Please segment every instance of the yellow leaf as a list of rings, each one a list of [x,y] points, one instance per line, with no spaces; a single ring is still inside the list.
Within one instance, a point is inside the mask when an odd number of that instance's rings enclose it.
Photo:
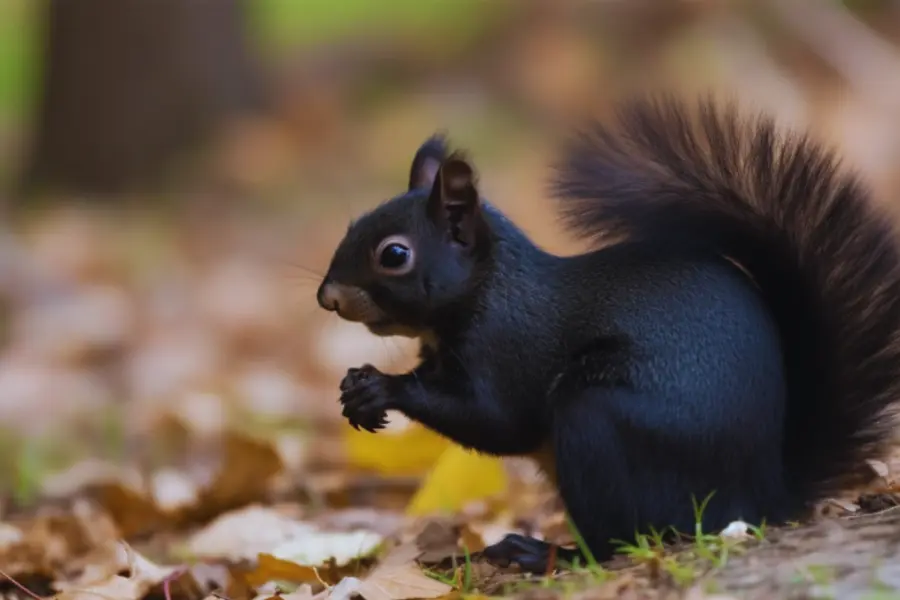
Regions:
[[[404,476],[412,476],[419,475],[427,471],[451,444],[448,440],[416,423],[411,423],[407,426],[397,429],[388,428],[374,434],[362,430],[357,431],[348,425],[344,426],[344,441],[348,459],[351,465],[358,468],[369,469],[385,475]]]
[[[507,485],[507,475],[501,460],[497,458],[474,453],[457,446],[451,446],[441,456],[407,507],[408,514],[419,515],[445,511],[456,511],[469,502],[489,497],[503,492]]]

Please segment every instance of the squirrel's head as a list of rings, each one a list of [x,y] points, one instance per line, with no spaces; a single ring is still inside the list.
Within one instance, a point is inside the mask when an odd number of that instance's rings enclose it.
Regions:
[[[476,183],[475,172],[467,160],[459,153],[448,153],[443,137],[435,136],[424,142],[413,157],[407,190],[352,222],[334,254],[327,273],[316,296],[321,307],[336,312],[342,319],[362,323],[377,335],[402,335],[417,337],[429,330],[444,308],[469,299],[490,254],[491,236]]]

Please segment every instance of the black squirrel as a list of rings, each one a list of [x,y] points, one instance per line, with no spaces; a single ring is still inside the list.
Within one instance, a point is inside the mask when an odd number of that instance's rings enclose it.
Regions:
[[[340,384],[343,413],[351,425],[374,432],[385,425],[385,410],[394,409],[464,446],[491,455],[533,455],[554,480],[572,520],[597,560],[611,556],[614,539],[626,540],[649,528],[694,531],[694,503],[709,499],[702,518],[705,531],[719,530],[732,521],[780,523],[803,517],[814,502],[835,493],[868,471],[866,459],[881,457],[893,435],[895,403],[900,396],[900,254],[891,221],[877,209],[858,177],[842,168],[832,152],[798,132],[781,132],[771,117],[742,115],[734,104],[704,99],[694,105],[667,95],[622,103],[612,126],[594,122],[571,138],[556,169],[552,187],[565,222],[583,238],[616,240],[576,256],[555,256],[539,248],[479,194],[474,170],[462,152],[451,152],[440,134],[428,139],[414,156],[407,190],[351,223],[318,290],[319,305],[380,335],[406,335],[422,338],[421,364],[408,374],[385,375],[370,365],[351,369]],[[487,558],[541,572],[547,567],[549,544],[512,534],[483,552]],[[559,548],[556,557],[571,561],[579,552]]]

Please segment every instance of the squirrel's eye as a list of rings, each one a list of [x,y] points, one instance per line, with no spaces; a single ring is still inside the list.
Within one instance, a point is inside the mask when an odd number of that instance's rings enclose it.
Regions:
[[[413,263],[413,251],[409,242],[401,236],[392,236],[382,241],[379,245],[375,255],[377,266],[379,270],[388,274],[396,275],[408,273],[412,269]]]
[[[406,263],[410,256],[410,250],[404,246],[398,243],[392,243],[382,250],[380,257],[380,262],[381,266],[387,269],[397,269],[403,267]]]

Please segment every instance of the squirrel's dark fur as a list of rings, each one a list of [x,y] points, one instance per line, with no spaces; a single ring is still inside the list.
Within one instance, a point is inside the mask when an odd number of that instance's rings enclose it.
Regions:
[[[558,257],[543,251],[478,195],[473,170],[460,154],[449,154],[440,137],[425,142],[413,161],[409,190],[354,222],[338,249],[318,294],[321,305],[380,334],[400,333],[424,338],[422,362],[410,375],[385,375],[370,366],[351,370],[341,384],[344,413],[352,424],[374,431],[382,425],[385,410],[396,409],[465,446],[494,455],[536,455],[553,478],[576,526],[598,559],[610,555],[612,539],[628,539],[650,527],[690,532],[694,525],[694,503],[710,498],[702,519],[708,531],[734,520],[780,522],[801,517],[809,506],[867,472],[866,459],[881,457],[895,426],[893,410],[900,394],[900,254],[893,228],[855,176],[841,169],[834,155],[803,135],[780,131],[769,117],[743,118],[734,107],[702,101],[694,109],[670,98],[625,103],[614,126],[596,123],[572,141],[557,167],[553,188],[570,229],[587,238],[615,237],[615,243],[576,256]],[[537,570],[546,566],[546,544],[512,535],[484,554]]]

